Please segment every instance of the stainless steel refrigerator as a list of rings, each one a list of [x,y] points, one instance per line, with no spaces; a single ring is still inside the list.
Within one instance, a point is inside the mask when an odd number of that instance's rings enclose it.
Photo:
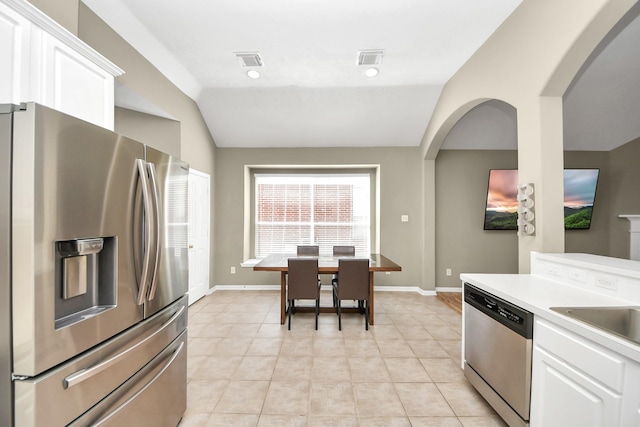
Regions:
[[[186,408],[187,287],[188,273],[187,244],[187,193],[188,165],[139,142],[34,103],[0,107],[0,426],[177,426]]]

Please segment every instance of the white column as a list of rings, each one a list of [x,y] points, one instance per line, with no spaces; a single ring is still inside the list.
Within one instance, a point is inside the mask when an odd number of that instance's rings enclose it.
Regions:
[[[627,218],[630,222],[630,260],[640,260],[640,215],[622,215],[622,214],[618,216],[621,218]]]
[[[536,97],[523,100],[517,106],[518,148],[518,184],[532,184],[535,188],[535,234],[521,234],[518,239],[519,255],[519,273],[524,274],[529,273],[531,252],[554,253],[564,253],[563,177],[563,148],[562,97]]]

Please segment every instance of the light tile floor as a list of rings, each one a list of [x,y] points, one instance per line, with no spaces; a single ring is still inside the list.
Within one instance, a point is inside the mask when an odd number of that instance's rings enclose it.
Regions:
[[[299,312],[293,316],[291,331],[279,324],[279,291],[217,291],[190,306],[188,353],[188,405],[179,427],[204,426],[309,426],[452,426],[507,426],[467,381],[460,367],[461,316],[434,297],[414,293],[376,292],[375,325],[365,332],[363,316],[343,312],[343,330],[338,332],[336,314],[321,313],[318,330],[314,331],[314,314]],[[331,293],[323,291],[322,305],[331,305]]]

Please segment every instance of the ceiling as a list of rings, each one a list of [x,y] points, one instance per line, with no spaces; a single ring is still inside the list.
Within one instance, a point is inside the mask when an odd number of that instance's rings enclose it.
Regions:
[[[519,4],[522,0],[297,0],[211,0],[158,1],[154,0],[81,0],[198,104],[217,147],[317,147],[416,146],[420,144],[436,102],[445,83]],[[120,85],[116,93],[116,102],[119,106],[160,115],[164,112]],[[384,50],[377,77],[364,77],[365,66],[357,65],[358,51],[372,49]],[[259,52],[265,66],[258,68],[262,78],[251,80],[235,55],[239,52]]]
[[[521,0],[297,0],[210,0],[159,1],[155,0],[81,0],[196,102],[218,147],[322,147],[419,146],[444,84],[521,2]],[[565,94],[563,106],[565,150],[610,150],[640,136],[640,52],[640,3],[613,30],[591,56]],[[497,100],[477,106],[454,126],[442,148],[449,149],[517,149],[516,109]],[[120,84],[116,89],[116,102],[119,106],[162,116],[166,113]],[[356,65],[359,50],[379,49],[384,51],[378,77],[364,77],[365,66]],[[259,52],[264,64],[259,80],[249,79],[235,54],[239,52]]]

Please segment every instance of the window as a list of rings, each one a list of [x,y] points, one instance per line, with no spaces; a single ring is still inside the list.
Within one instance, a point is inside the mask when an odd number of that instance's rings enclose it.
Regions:
[[[319,245],[321,254],[331,254],[333,245],[355,245],[357,254],[370,254],[371,229],[370,174],[356,173],[353,174],[255,174],[255,245],[256,257],[262,257],[272,253],[295,253],[297,245]]]

